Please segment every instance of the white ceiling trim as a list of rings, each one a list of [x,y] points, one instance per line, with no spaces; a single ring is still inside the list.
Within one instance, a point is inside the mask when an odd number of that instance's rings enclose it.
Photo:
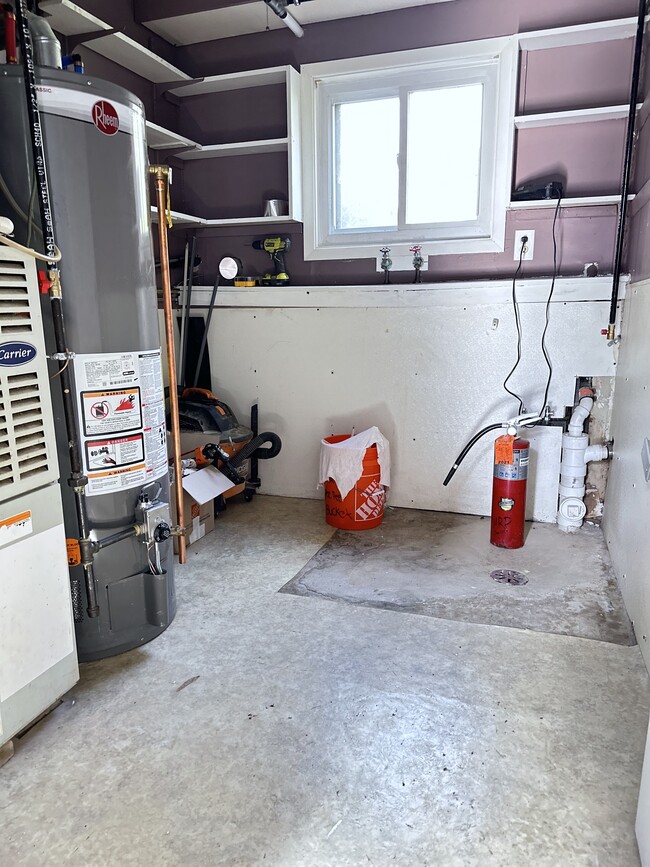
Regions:
[[[266,5],[262,0],[258,2],[236,5],[229,8],[190,14],[146,22],[145,26],[174,45],[187,45],[265,31],[268,26],[271,30],[282,29],[285,25]],[[290,5],[290,13],[304,26],[314,23],[377,13],[411,7],[443,2],[453,2],[453,0],[313,0],[298,7]]]

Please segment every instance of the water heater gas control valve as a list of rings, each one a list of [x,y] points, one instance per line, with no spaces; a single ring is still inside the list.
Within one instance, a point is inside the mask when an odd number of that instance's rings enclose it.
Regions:
[[[136,522],[140,527],[140,536],[145,544],[158,543],[165,541],[171,534],[171,520],[169,504],[158,500],[150,501],[148,495],[142,494],[138,501],[135,512]]]

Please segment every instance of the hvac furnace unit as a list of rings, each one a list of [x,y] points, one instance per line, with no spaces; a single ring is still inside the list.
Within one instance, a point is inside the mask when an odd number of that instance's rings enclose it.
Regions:
[[[169,486],[164,399],[150,216],[145,118],[142,103],[122,88],[83,76],[38,66],[37,89],[46,154],[56,241],[62,252],[61,275],[68,344],[75,357],[72,362],[84,471],[88,478],[87,507],[92,539],[97,543],[119,534],[119,541],[96,551],[94,562],[99,617],[89,616],[81,566],[70,567],[79,659],[88,660],[122,652],[154,638],[168,626],[175,614],[173,559],[168,523]],[[21,68],[5,65],[0,76],[0,115],[3,119],[3,145],[0,151],[0,212],[14,220],[16,240],[43,250],[38,207],[34,205],[30,134]],[[78,534],[73,494],[65,481],[70,476],[68,446],[59,389],[53,389],[56,429],[66,526],[71,543],[71,562],[76,563],[74,541]],[[52,353],[55,345],[46,313],[46,343]],[[135,523],[148,529],[137,537],[132,531]]]
[[[65,535],[54,438],[54,430],[36,270],[32,259],[0,246],[0,746],[46,710],[78,681],[78,671],[68,574]]]

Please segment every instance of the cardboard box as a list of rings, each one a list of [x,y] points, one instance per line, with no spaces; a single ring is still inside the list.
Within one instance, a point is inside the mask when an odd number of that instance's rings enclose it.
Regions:
[[[186,544],[188,548],[213,530],[215,525],[213,499],[201,504],[184,491],[183,504],[185,525],[187,530],[186,537]],[[178,554],[178,537],[174,537],[174,551]],[[176,515],[174,513],[174,521],[177,523]]]
[[[183,501],[184,519],[186,530],[186,541],[188,547],[196,542],[214,529],[214,499],[219,496],[227,496],[243,490],[243,485],[234,486],[220,471],[210,465],[200,470],[188,470],[183,477],[184,496]],[[175,543],[179,540],[175,536]],[[176,543],[175,548],[176,552],[178,548]],[[174,521],[178,523],[175,516]]]

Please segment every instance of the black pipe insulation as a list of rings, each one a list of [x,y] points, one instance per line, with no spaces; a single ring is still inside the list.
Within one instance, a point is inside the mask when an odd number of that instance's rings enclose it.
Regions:
[[[639,0],[639,6],[634,57],[624,158],[621,198],[618,221],[613,272],[613,281],[608,328],[608,338],[613,341],[615,333],[620,275],[621,275],[629,190],[630,188],[638,96],[641,68],[644,37],[646,4],[646,0]]]
[[[87,545],[89,530],[85,493],[87,479],[83,472],[72,382],[69,367],[71,355],[67,344],[61,294],[60,277],[52,216],[52,211],[42,133],[37,97],[34,57],[30,31],[27,19],[25,0],[14,0],[18,34],[23,66],[26,105],[31,135],[31,145],[43,236],[45,255],[51,258],[48,265],[51,284],[50,299],[54,328],[56,349],[59,356],[59,373],[70,459],[71,473],[68,483],[73,490],[81,547],[89,617],[97,617],[99,613],[92,557]]]

